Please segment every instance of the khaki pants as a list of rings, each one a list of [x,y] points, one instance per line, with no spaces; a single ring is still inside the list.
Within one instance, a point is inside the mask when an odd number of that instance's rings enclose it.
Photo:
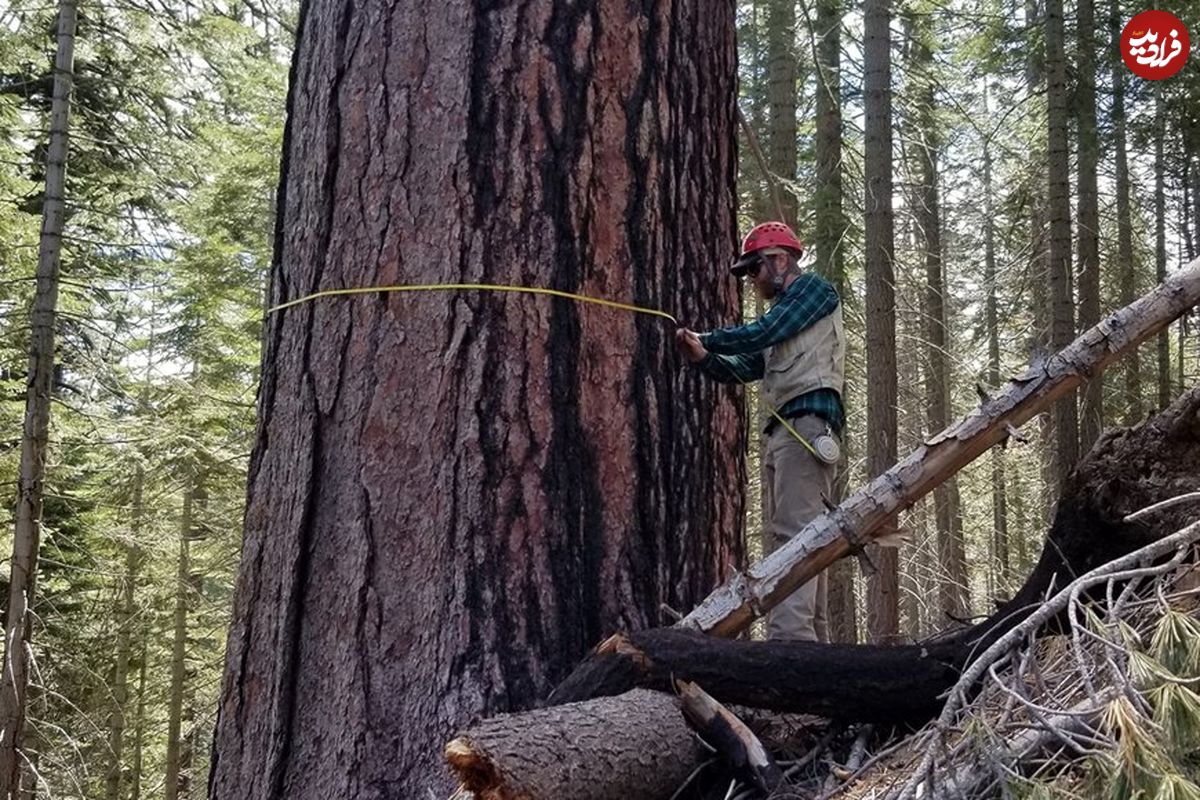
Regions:
[[[822,494],[832,499],[836,465],[821,462],[782,425],[776,425],[767,439],[764,462],[764,478],[768,487],[766,510],[769,520],[766,542],[768,549],[772,552],[802,530],[806,524],[825,511]],[[826,635],[825,604],[826,592],[821,590],[827,576],[823,574],[803,585],[770,612],[768,616],[768,639],[818,641],[818,632]],[[819,416],[805,415],[789,421],[798,433],[808,441],[826,432],[826,423]]]

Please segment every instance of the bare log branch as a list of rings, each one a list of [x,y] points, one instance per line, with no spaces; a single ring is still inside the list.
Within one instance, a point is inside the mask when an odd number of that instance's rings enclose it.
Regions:
[[[782,774],[774,759],[751,730],[735,715],[705,692],[695,683],[680,680],[678,687],[683,713],[692,725],[725,759],[732,768],[760,791],[769,795],[781,782]]]

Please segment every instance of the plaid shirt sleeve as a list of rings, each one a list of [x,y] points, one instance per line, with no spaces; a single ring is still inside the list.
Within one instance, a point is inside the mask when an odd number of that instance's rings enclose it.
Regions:
[[[761,353],[755,353],[743,355],[720,355],[710,352],[697,365],[705,374],[721,383],[746,383],[761,379],[765,369],[765,360]]]
[[[806,272],[793,282],[774,305],[758,320],[744,325],[727,327],[700,334],[701,342],[708,351],[719,356],[735,356],[758,353],[768,347],[791,338],[833,311],[841,300],[833,286],[815,273]]]

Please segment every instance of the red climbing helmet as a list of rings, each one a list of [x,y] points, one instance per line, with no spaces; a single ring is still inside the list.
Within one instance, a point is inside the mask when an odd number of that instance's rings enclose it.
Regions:
[[[731,272],[740,276],[760,258],[754,254],[766,248],[781,247],[794,251],[797,257],[803,254],[804,245],[786,224],[776,221],[758,224],[747,234],[743,242],[740,256],[731,267]]]

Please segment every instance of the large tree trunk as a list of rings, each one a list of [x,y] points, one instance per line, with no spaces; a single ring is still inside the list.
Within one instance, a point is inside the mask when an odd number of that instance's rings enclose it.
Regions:
[[[466,293],[325,298],[276,313],[267,320],[257,441],[250,469],[245,540],[216,733],[210,797],[290,800],[446,796],[452,788],[437,763],[439,747],[454,729],[476,715],[524,707],[545,693],[594,642],[616,629],[657,625],[661,606],[689,608],[723,577],[738,553],[744,476],[740,391],[715,385],[679,363],[671,333],[656,320],[546,298]],[[548,286],[668,309],[696,328],[736,319],[739,293],[724,274],[735,244],[733,7],[694,0],[663,4],[584,2],[398,4],[313,0],[304,6],[291,84],[272,298],[277,303],[322,288],[434,281],[483,281]]]
[[[31,317],[30,361],[18,480],[18,492],[5,629],[3,672],[0,682],[0,799],[12,800],[20,790],[23,759],[19,754],[23,737],[29,679],[27,650],[31,629],[29,613],[35,595],[43,502],[44,479],[55,352],[55,325],[62,240],[70,100],[73,82],[73,55],[77,13],[74,0],[60,0],[58,18],[57,41],[46,166],[46,178],[36,280],[36,291]]]
[[[894,253],[892,199],[892,145],[890,0],[864,0],[864,91],[865,137],[864,141],[866,298],[867,384],[867,473],[873,477],[886,471],[897,458],[897,393]],[[899,629],[899,561],[897,549],[870,547],[870,557],[877,569],[868,580],[868,632],[873,642],[894,641]]]
[[[1078,238],[1079,292],[1078,331],[1087,330],[1100,320],[1099,205],[1097,183],[1099,152],[1096,115],[1096,45],[1094,0],[1079,0],[1077,7],[1077,58],[1075,103],[1078,143],[1077,174],[1078,204],[1077,224]],[[1095,376],[1083,389],[1080,412],[1080,449],[1086,451],[1099,436],[1103,426],[1103,380]]]
[[[842,127],[840,75],[842,0],[815,0],[816,65],[817,69],[815,153],[816,163],[816,184],[813,197],[814,221],[815,269],[834,285],[845,302],[848,298],[846,283],[845,245],[848,223],[843,211],[842,164]],[[830,640],[837,642],[856,642],[858,638],[857,610],[852,563],[840,562],[828,570],[827,612]],[[843,448],[843,461],[839,464],[838,501],[844,491],[849,465],[849,446]],[[845,430],[843,439],[849,440],[853,433]]]
[[[1053,350],[1061,350],[1075,337],[1074,308],[1071,289],[1071,241],[1067,94],[1063,0],[1046,0],[1046,75],[1048,139],[1047,164],[1048,185],[1047,204],[1050,233],[1048,276],[1051,310],[1051,345]],[[1078,427],[1075,392],[1069,392],[1053,408],[1053,445],[1055,457],[1054,478],[1060,488],[1078,460]],[[1122,305],[1133,302],[1130,296]]]

